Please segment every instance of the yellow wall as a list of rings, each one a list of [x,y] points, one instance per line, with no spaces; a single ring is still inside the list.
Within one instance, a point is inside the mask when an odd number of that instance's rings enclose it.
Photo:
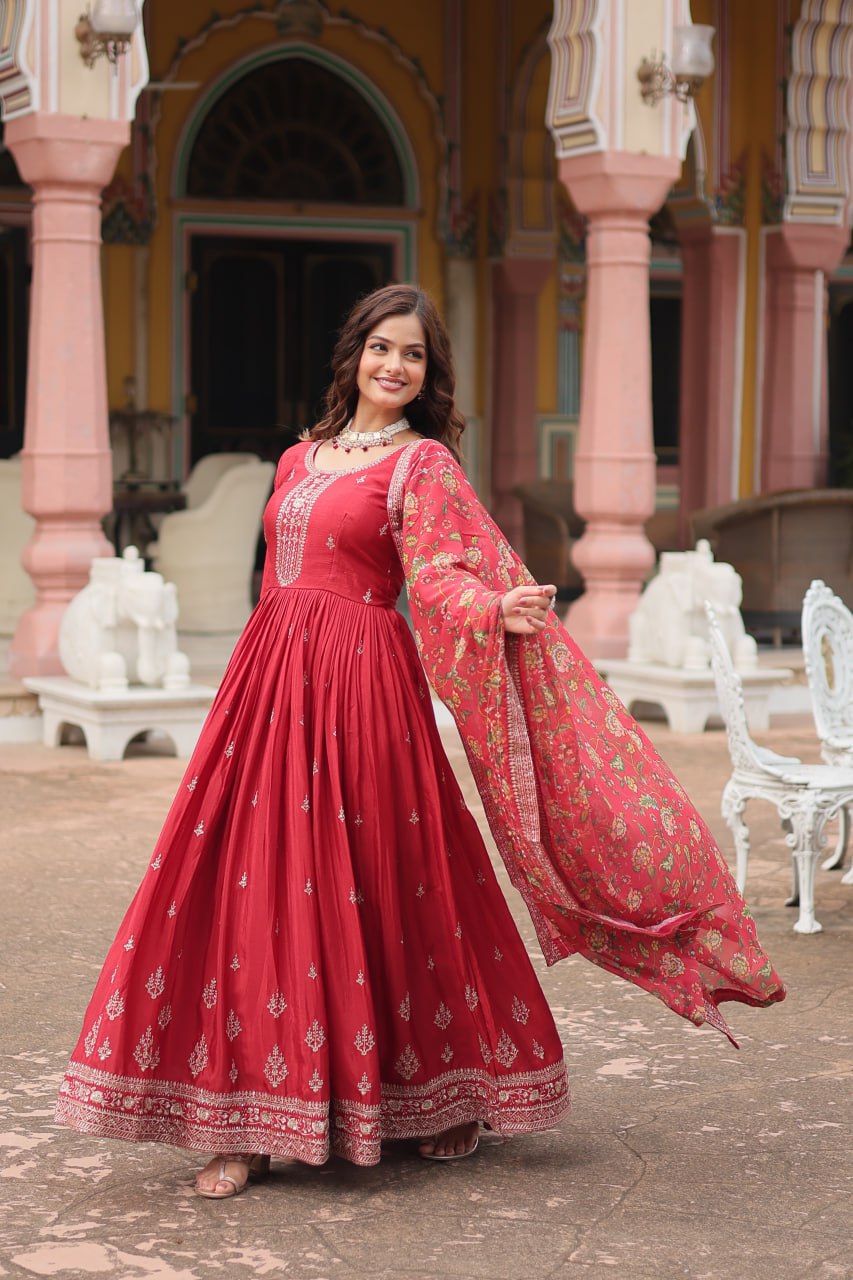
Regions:
[[[122,245],[104,245],[101,256],[102,286],[104,307],[108,394],[108,401],[111,407],[123,407],[125,403],[123,382],[126,377],[133,375],[135,330],[133,308],[133,247]],[[125,148],[117,165],[116,176],[132,184],[132,148]]]
[[[105,332],[107,358],[108,398],[111,407],[124,407],[126,400],[123,385],[124,378],[134,374],[134,320],[132,311],[134,294],[133,265],[134,248],[127,246],[106,245],[102,251],[102,283],[104,300]]]
[[[696,106],[707,156],[707,170],[709,174],[714,172],[716,159],[716,140],[713,125],[715,94],[716,89],[715,78],[711,77],[703,84],[696,98]],[[698,24],[715,25],[718,0],[692,0],[691,11],[693,21]],[[719,32],[714,41],[715,56],[719,67],[722,54],[719,45]]]
[[[462,175],[463,204],[476,199],[477,213],[477,329],[478,333],[476,397],[478,411],[482,414],[487,403],[488,349],[490,337],[488,241],[489,219],[489,197],[496,181],[498,154],[496,119],[498,38],[493,16],[495,7],[492,0],[470,0],[463,8],[463,67],[477,66],[477,75],[463,76],[462,141],[464,160]]]
[[[521,169],[517,176],[523,178],[522,204],[524,227],[532,229],[550,227],[553,234],[549,252],[554,256],[554,268],[543,287],[538,304],[537,380],[537,412],[543,413],[555,412],[557,401],[558,311],[559,307],[556,226],[556,162],[552,141],[545,125],[551,62],[546,40],[552,9],[551,0],[538,0],[529,3],[513,4],[510,10],[510,64],[509,69],[511,114],[510,127],[524,127],[524,145],[520,155]],[[537,60],[526,97],[522,102],[519,96],[519,82],[527,59],[533,55]]]
[[[801,0],[750,0],[746,5],[738,0],[691,0],[693,21],[714,24],[721,5],[729,26],[728,49],[721,49],[716,39],[718,75],[725,64],[728,87],[728,137],[722,140],[732,163],[745,162],[745,195],[744,226],[747,234],[746,247],[745,312],[739,494],[751,494],[757,485],[754,457],[758,425],[756,421],[757,384],[764,372],[759,366],[758,336],[760,323],[761,287],[762,172],[765,159],[774,160],[777,144],[776,109],[783,70],[777,64],[777,21],[782,7],[789,22],[796,21]],[[717,85],[712,79],[702,88],[698,103],[708,154],[708,172],[715,171],[714,100]]]
[[[760,319],[761,187],[763,153],[772,159],[776,143],[775,105],[779,72],[776,66],[776,0],[750,0],[749,5],[729,4],[731,38],[730,155],[735,158],[746,155],[746,200],[744,224],[747,230],[746,319],[744,342],[744,388],[740,469],[740,493],[753,493],[757,478],[754,473],[754,454],[757,426],[755,418],[756,382],[763,374],[758,364],[758,328]]]

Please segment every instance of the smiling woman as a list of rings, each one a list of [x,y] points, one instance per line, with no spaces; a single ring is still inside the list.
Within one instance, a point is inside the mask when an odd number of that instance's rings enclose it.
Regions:
[[[554,586],[536,584],[478,501],[454,454],[461,432],[448,339],[433,302],[418,289],[395,284],[358,302],[338,339],[324,419],[281,457],[264,523],[268,549],[260,602],[240,638],[142,883],[103,968],[60,1094],[57,1118],[85,1132],[217,1152],[196,1180],[199,1195],[224,1200],[267,1172],[270,1156],[321,1164],[332,1152],[363,1166],[378,1162],[384,1140],[413,1139],[426,1160],[459,1159],[477,1150],[480,1123],[504,1134],[549,1130],[569,1109],[569,1091],[560,1037],[482,840],[444,752],[428,696],[427,677],[457,721],[499,851],[528,907],[548,963],[575,952],[653,992],[691,1022],[729,1031],[717,1007],[724,998],[765,1005],[785,994],[709,832],[660,758],[549,611]],[[406,582],[416,638],[394,605]]]

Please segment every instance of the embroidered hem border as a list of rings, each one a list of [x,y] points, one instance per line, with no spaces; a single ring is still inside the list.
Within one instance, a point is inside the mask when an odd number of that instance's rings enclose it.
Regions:
[[[379,1163],[382,1141],[429,1137],[455,1125],[479,1119],[501,1134],[533,1132],[553,1127],[570,1108],[569,1088],[563,1061],[536,1072],[495,1077],[477,1068],[449,1072],[420,1086],[382,1085],[379,1105],[343,1099],[316,1101],[254,1092],[214,1093],[176,1082],[117,1076],[72,1061],[62,1086],[56,1108],[56,1121],[79,1131],[126,1141],[155,1141],[199,1151],[250,1150],[319,1166],[333,1154],[361,1166]]]

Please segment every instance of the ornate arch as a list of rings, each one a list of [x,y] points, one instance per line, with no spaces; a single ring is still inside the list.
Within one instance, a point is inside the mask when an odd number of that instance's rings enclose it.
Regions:
[[[4,120],[8,121],[20,116],[40,111],[51,113],[63,113],[63,93],[80,72],[80,59],[70,61],[59,55],[61,17],[57,0],[7,0],[0,7],[0,103]],[[149,71],[142,16],[145,0],[133,0],[137,16],[137,27],[128,56],[122,59],[111,82],[108,99],[93,108],[92,115],[117,122],[133,120],[137,99],[148,79]],[[71,114],[79,113],[75,105]]]
[[[436,166],[433,178],[438,195],[437,204],[438,227],[444,228],[447,218],[447,158],[449,148],[442,103],[431,85],[419,60],[404,49],[386,29],[374,27],[359,17],[345,11],[334,14],[324,11],[322,24],[324,29],[350,29],[363,40],[384,50],[391,61],[405,70],[430,116],[435,143]],[[231,30],[246,22],[271,25],[281,34],[280,6],[273,2],[272,8],[262,8],[263,0],[227,15],[214,11],[193,31],[179,38],[167,67],[158,79],[164,88],[180,78],[186,58],[220,32]],[[158,165],[157,132],[166,95],[155,90],[143,99],[139,118],[144,118],[146,139],[144,163],[152,191],[156,190]],[[420,189],[413,196],[412,206],[420,207]],[[172,195],[176,189],[176,172],[173,168],[171,187]],[[422,164],[413,169],[418,186]],[[288,43],[293,37],[293,30],[285,34]]]
[[[0,10],[0,104],[4,121],[39,108],[39,86],[30,64],[33,43],[37,41],[39,32],[33,30],[36,17],[36,6],[26,4],[24,0],[12,0]]]
[[[190,181],[192,160],[207,123],[218,111],[227,111],[228,97],[248,77],[272,65],[294,60],[320,68],[329,76],[337,76],[351,93],[351,101],[363,102],[365,119],[370,112],[384,127],[388,141],[388,153],[399,166],[402,201],[389,200],[387,203],[401,203],[408,207],[417,207],[420,198],[417,162],[406,132],[396,112],[380,90],[354,67],[336,54],[312,44],[294,41],[254,51],[234,64],[217,80],[209,85],[197,102],[185,125],[177,148],[172,187],[176,199],[192,194]],[[346,126],[342,135],[346,142]],[[386,203],[379,198],[374,203]]]
[[[547,117],[558,157],[598,150],[607,146],[604,123],[596,113],[594,105],[601,76],[603,56],[602,33],[604,6],[601,0],[579,0],[571,4],[557,4],[548,37],[552,58],[552,65]]]
[[[651,109],[642,105],[637,77],[636,45],[647,40],[669,55],[676,25],[691,22],[690,0],[670,0],[665,4],[644,6],[631,4],[624,0],[554,0],[554,13],[548,38],[552,53],[552,67],[547,116],[559,159],[591,152],[612,151],[683,158],[696,119],[693,109],[683,110],[668,96]]]
[[[786,137],[787,189],[783,206],[783,221],[837,225],[849,222],[853,198],[853,51],[853,0],[803,0],[801,15],[793,30],[791,42],[791,69],[787,89],[787,124]]]

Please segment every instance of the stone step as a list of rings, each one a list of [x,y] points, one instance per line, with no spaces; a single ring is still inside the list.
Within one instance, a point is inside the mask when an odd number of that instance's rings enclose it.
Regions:
[[[11,715],[29,715],[36,714],[38,710],[38,698],[37,694],[25,688],[21,683],[5,678],[0,678],[0,717]]]
[[[39,708],[37,694],[27,689],[21,684],[4,677],[0,677],[0,742],[36,742],[41,740],[42,718]]]

